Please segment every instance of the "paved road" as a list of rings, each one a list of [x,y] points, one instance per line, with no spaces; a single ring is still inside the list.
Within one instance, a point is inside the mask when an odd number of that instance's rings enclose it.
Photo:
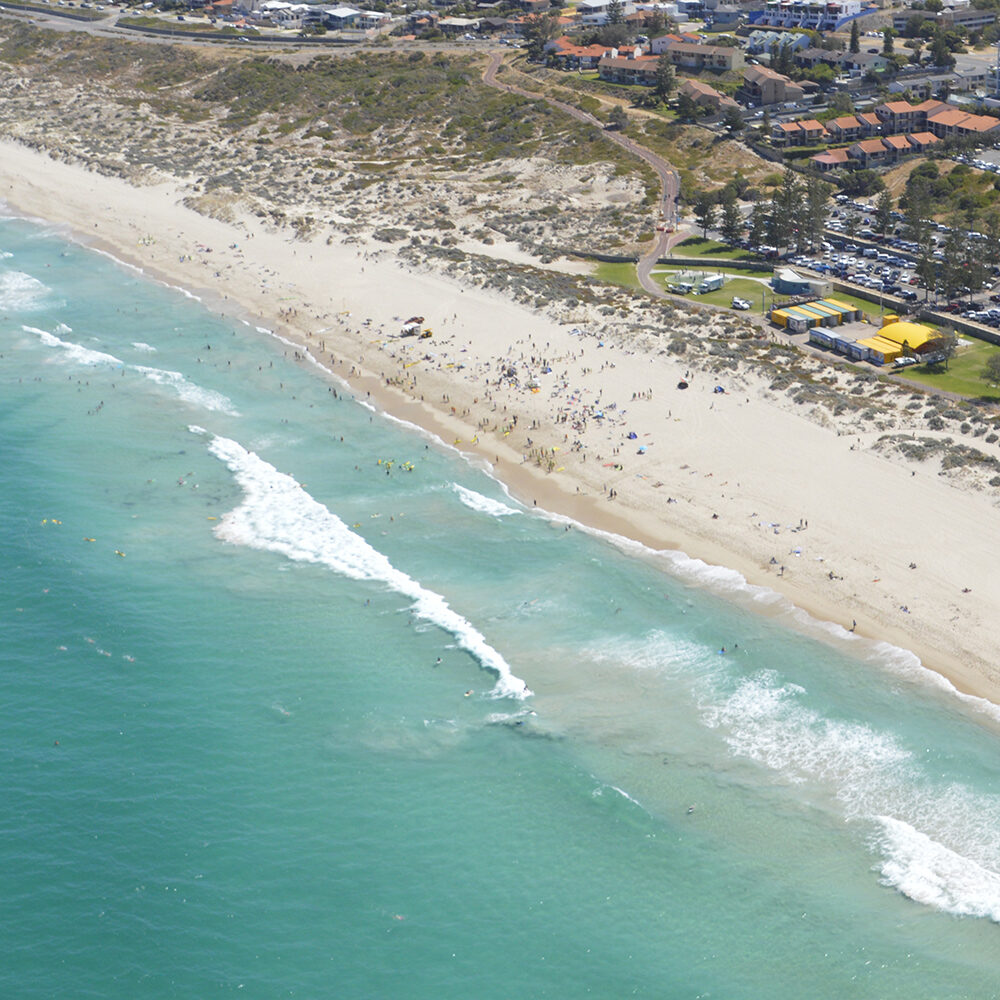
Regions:
[[[650,272],[660,257],[664,255],[673,243],[682,238],[682,234],[675,233],[680,182],[678,174],[669,162],[620,132],[608,130],[606,124],[593,115],[567,103],[551,97],[537,94],[498,80],[497,75],[503,59],[503,53],[492,53],[483,77],[485,83],[500,90],[533,100],[543,100],[581,122],[600,129],[606,137],[651,166],[659,177],[661,188],[659,217],[665,220],[665,230],[657,233],[657,237],[652,246],[637,264],[638,279],[644,289],[652,294],[662,297],[666,294],[651,276]]]

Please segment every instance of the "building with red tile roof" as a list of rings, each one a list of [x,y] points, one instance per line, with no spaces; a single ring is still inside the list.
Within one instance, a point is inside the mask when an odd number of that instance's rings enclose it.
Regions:
[[[684,94],[700,107],[718,112],[730,108],[739,108],[737,102],[732,98],[719,92],[707,84],[691,78],[685,80],[678,89],[678,94]]]
[[[599,60],[598,69],[601,79],[614,83],[627,84],[639,84],[652,85],[655,81],[659,58],[655,56],[622,57],[617,55],[605,55]]]

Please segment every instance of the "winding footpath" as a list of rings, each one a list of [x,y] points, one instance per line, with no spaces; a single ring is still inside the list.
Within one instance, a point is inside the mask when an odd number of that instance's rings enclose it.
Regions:
[[[681,235],[674,232],[677,219],[677,202],[680,192],[679,175],[669,162],[619,131],[608,130],[606,125],[595,116],[570,104],[551,97],[530,92],[515,85],[498,81],[497,75],[502,63],[503,53],[492,53],[488,65],[483,74],[483,82],[496,89],[532,100],[543,100],[581,122],[599,129],[605,137],[652,167],[660,180],[661,193],[658,217],[663,220],[664,231],[657,231],[657,237],[652,246],[638,261],[637,272],[639,282],[646,291],[659,297],[669,297],[651,276],[652,269],[669,248]]]

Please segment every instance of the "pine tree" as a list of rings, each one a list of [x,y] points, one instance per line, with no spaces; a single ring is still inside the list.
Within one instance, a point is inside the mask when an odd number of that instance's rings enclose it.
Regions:
[[[827,184],[815,176],[809,176],[806,181],[804,193],[804,209],[799,227],[799,246],[814,245],[821,241],[827,220],[827,206],[829,199],[829,188]]]
[[[697,118],[699,111],[698,105],[694,101],[687,93],[681,92],[678,97],[677,102],[677,115],[682,120],[689,121],[693,121]]]
[[[770,242],[780,250],[785,249],[801,239],[800,232],[803,213],[803,190],[794,172],[786,169],[781,182],[772,199],[767,236]]]
[[[954,65],[955,60],[948,46],[944,32],[940,28],[935,31],[931,47],[931,62],[936,67],[949,69]]]
[[[757,250],[764,244],[769,226],[769,204],[765,202],[759,202],[753,206],[749,218],[749,225],[748,240],[753,250]]]
[[[888,190],[884,190],[879,196],[875,204],[875,211],[874,215],[875,229],[879,234],[884,236],[887,232],[891,223],[891,217],[893,201],[892,197]]]
[[[727,191],[723,198],[721,206],[721,218],[719,227],[723,240],[730,245],[736,244],[741,238],[744,227],[744,222],[735,196],[731,191]]]
[[[858,54],[860,51],[860,34],[857,19],[852,22],[849,46],[849,54]]]
[[[739,107],[730,105],[727,109],[722,123],[725,129],[731,133],[739,133],[744,129],[745,125],[742,113]]]
[[[707,239],[707,232],[714,226],[716,213],[715,198],[707,193],[701,191],[695,199],[694,208],[695,221],[702,230],[703,237]]]
[[[667,52],[663,52],[657,61],[653,89],[654,96],[661,102],[666,102],[675,86],[676,80],[673,65]]]

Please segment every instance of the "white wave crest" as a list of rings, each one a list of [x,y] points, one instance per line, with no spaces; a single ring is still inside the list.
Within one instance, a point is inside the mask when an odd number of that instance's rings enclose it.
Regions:
[[[521,512],[498,501],[494,500],[456,483],[452,483],[452,487],[464,505],[475,511],[497,517],[515,515]]]
[[[963,783],[937,781],[895,737],[861,722],[830,719],[802,704],[804,690],[795,684],[781,684],[773,670],[742,680],[733,692],[712,704],[702,703],[703,718],[708,725],[722,729],[733,753],[765,765],[791,784],[809,783],[833,796],[847,821],[876,822],[884,831],[872,844],[884,854],[880,869],[885,880],[910,898],[954,913],[1000,918],[1000,796],[976,791]]]
[[[234,416],[240,415],[228,397],[213,390],[207,389],[189,381],[182,373],[143,366],[133,366],[135,370],[157,384],[169,386],[185,401],[212,411],[222,412]]]
[[[149,344],[144,342],[133,342],[132,347],[140,351],[148,353],[156,353],[156,348]]]
[[[879,868],[883,884],[894,888],[914,901],[960,916],[986,917],[1000,924],[1000,875],[970,859],[954,852],[903,821],[889,816],[879,816],[881,831],[875,842],[885,856]]]
[[[130,368],[156,384],[170,387],[184,401],[211,411],[219,411],[234,416],[240,415],[225,395],[190,382],[184,375],[178,372],[138,365]],[[37,336],[47,346],[60,349],[72,360],[84,365],[106,365],[120,368],[124,371],[126,367],[122,360],[112,355],[84,347],[76,343],[64,340],[44,330],[29,326],[22,326],[23,330]]]
[[[720,704],[704,707],[704,719],[709,726],[726,728],[726,741],[734,753],[760,762],[795,783],[810,779],[830,783],[852,818],[862,811],[860,807],[869,797],[858,793],[875,783],[889,787],[899,779],[899,767],[912,756],[890,736],[876,731],[864,723],[828,719],[798,703],[804,689],[794,684],[776,684],[777,676],[770,670],[757,676],[743,680],[734,692]]]
[[[459,646],[467,651],[485,668],[498,676],[494,695],[524,697],[530,694],[524,682],[512,673],[508,664],[475,627],[452,609],[441,595],[428,590],[391,564],[389,560],[371,546],[291,478],[233,440],[215,436],[208,449],[228,466],[245,492],[244,500],[236,509],[224,515],[215,530],[219,539],[281,554],[292,560],[321,564],[348,578],[382,583],[413,601],[413,614],[453,634]]]
[[[86,348],[81,345],[62,339],[44,330],[28,326],[22,326],[23,330],[37,336],[45,346],[61,349],[72,360],[85,365],[104,365],[123,368],[124,362],[110,354]]]
[[[29,311],[39,306],[41,301],[49,290],[43,283],[30,275],[19,271],[6,271],[0,274],[0,309],[7,311]]]

